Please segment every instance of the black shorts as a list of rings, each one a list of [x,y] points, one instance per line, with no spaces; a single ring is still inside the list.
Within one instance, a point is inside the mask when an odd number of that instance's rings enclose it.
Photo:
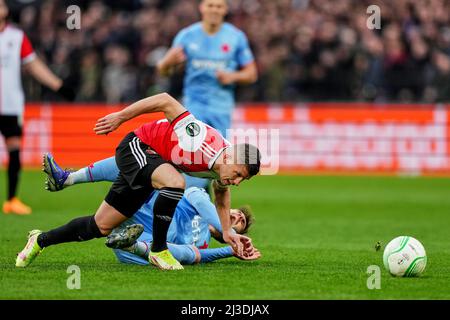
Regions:
[[[151,183],[151,176],[156,168],[163,164],[168,162],[159,155],[153,152],[148,152],[149,147],[145,144],[132,132],[124,138],[116,149],[115,159],[120,172],[116,180],[113,184],[105,199],[107,203],[126,216],[131,217],[146,201],[154,189]]]
[[[13,137],[21,137],[22,135],[22,128],[20,124],[19,123],[19,116],[9,115],[0,115],[0,131],[2,135],[6,138]]]

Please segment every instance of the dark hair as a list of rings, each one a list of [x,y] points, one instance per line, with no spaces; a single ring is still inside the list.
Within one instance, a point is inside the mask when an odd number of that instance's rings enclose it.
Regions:
[[[250,177],[251,177],[259,173],[260,167],[261,154],[259,150],[256,146],[246,143],[236,144],[237,162],[239,164],[243,164],[247,165]]]
[[[249,229],[253,224],[255,220],[251,209],[249,205],[246,205],[239,208],[237,209],[243,213],[246,219],[246,223],[245,227],[241,232],[241,234],[247,234],[249,230]]]

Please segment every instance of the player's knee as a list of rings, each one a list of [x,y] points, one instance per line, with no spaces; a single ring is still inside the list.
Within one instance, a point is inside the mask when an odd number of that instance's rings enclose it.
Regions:
[[[16,151],[20,150],[21,144],[21,138],[19,137],[10,137],[6,139],[5,138],[5,143],[6,147],[9,152]]]
[[[94,223],[96,227],[102,236],[106,236],[110,234],[113,228],[111,225],[105,222],[101,221],[97,221],[97,218]],[[94,226],[93,227],[94,229]]]
[[[99,230],[102,235],[103,236],[107,236],[111,233],[112,229],[111,229],[104,227],[98,227]]]
[[[113,229],[105,225],[99,224],[101,225],[97,225],[98,229],[103,236],[106,236],[110,234],[112,230]]]

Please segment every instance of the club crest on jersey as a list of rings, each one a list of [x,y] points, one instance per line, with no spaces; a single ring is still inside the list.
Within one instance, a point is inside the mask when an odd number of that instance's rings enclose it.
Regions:
[[[194,116],[189,115],[177,123],[174,128],[174,131],[177,137],[179,147],[183,150],[190,152],[196,152],[200,148],[206,137],[207,131],[205,124],[200,121],[196,120]]]
[[[197,136],[200,132],[200,127],[197,123],[193,122],[190,122],[186,127],[186,132],[189,136],[193,137]]]

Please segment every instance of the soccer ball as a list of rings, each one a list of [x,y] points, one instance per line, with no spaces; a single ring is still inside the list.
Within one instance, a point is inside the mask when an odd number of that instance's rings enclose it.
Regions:
[[[399,236],[388,243],[384,251],[383,257],[383,261],[386,268],[392,275],[400,277],[410,277],[419,276],[425,269],[427,261],[427,258],[425,250],[422,244],[415,238],[408,236]]]

